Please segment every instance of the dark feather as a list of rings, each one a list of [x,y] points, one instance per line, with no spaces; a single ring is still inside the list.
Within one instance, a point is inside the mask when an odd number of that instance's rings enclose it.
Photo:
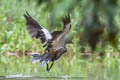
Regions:
[[[63,31],[65,29],[67,24],[71,22],[69,14],[67,16],[66,15],[64,19],[63,17],[63,23],[64,27]]]
[[[41,62],[41,65],[47,64],[47,71],[48,71],[52,68],[53,64],[52,63],[50,67],[49,68],[48,62],[52,61],[53,62],[57,60],[67,51],[66,44],[67,44],[71,41],[69,40],[65,40],[67,35],[69,32],[71,27],[70,22],[70,16],[69,15],[67,16],[63,19],[64,27],[63,31],[54,31],[52,34],[51,32],[52,38],[49,43],[49,40],[48,43],[50,44],[47,45],[46,52],[42,55],[39,56],[38,54],[38,56],[34,55],[35,57],[34,56],[33,60],[37,60],[37,61]]]
[[[61,31],[55,31],[51,33],[52,36],[52,40],[54,40],[63,32]]]
[[[51,35],[48,30],[39,25],[39,23],[32,18],[27,11],[25,15],[24,13],[24,16],[26,20],[27,28],[34,39],[35,38],[40,38],[43,43],[46,42],[48,42],[46,41],[50,38],[45,36],[50,35],[51,38]],[[48,34],[46,34],[44,30],[48,31]]]
[[[65,41],[64,43],[66,35],[69,33],[71,27],[70,22],[70,16],[69,15],[67,16],[63,19],[64,26],[65,26],[62,32],[61,33],[59,32],[60,33],[59,36],[58,36],[54,39],[52,44],[52,48],[57,50],[58,49],[65,46]]]

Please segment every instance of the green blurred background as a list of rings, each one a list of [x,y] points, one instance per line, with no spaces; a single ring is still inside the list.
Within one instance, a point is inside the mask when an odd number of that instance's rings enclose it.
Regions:
[[[108,7],[111,7],[106,5],[105,7],[102,2],[100,2],[100,0],[98,0],[98,2],[96,2],[97,0],[0,0],[0,76],[6,76],[6,75],[17,75],[17,74],[39,76],[41,77],[57,77],[57,76],[64,76],[67,75],[71,77],[84,77],[82,79],[85,78],[85,80],[91,79],[90,80],[119,80],[120,77],[120,57],[119,54],[120,54],[120,50],[119,47],[120,47],[120,36],[118,31],[118,34],[116,35],[116,38],[117,40],[112,42],[115,42],[116,44],[111,45],[109,42],[107,42],[102,39],[100,39],[100,42],[98,43],[95,51],[93,55],[91,50],[91,46],[89,46],[89,43],[84,41],[86,41],[86,39],[83,38],[84,37],[84,29],[87,29],[83,27],[83,24],[86,24],[89,16],[90,17],[92,13],[91,13],[91,10],[93,10],[93,8],[92,7],[95,7],[95,9],[97,9],[97,12],[99,12],[101,10],[103,13],[107,13],[108,8],[106,8],[106,6]],[[28,33],[27,29],[26,29],[25,20],[23,16],[26,11],[29,12],[29,14],[43,26],[52,32],[54,30],[61,30],[63,28],[62,26],[64,25],[62,24],[62,18],[69,13],[71,17],[71,25],[72,25],[72,28],[70,32],[70,35],[72,36],[73,44],[67,45],[68,50],[60,59],[56,61],[53,67],[49,73],[46,71],[46,66],[41,67],[39,63],[36,64],[32,64],[31,57],[28,55],[35,52],[42,53],[44,52],[44,48],[42,47],[43,44],[42,45],[39,39],[33,39],[30,34]],[[116,4],[114,3],[110,5],[115,5],[115,8],[112,6],[113,9],[110,8],[111,10],[115,10],[116,13],[112,13],[113,11],[111,11],[111,14],[117,14],[115,16],[111,15],[112,17],[114,17],[116,27],[112,27],[112,29],[118,29],[119,30],[120,23],[120,0],[110,0],[113,1],[113,2],[116,1]],[[102,13],[100,13],[99,17],[100,17],[101,23],[106,23],[106,15],[105,18],[102,17],[101,19]],[[94,4],[100,4],[101,7],[104,7],[100,9],[97,7],[96,6],[93,6]],[[100,53],[101,49],[104,50],[104,52],[102,58],[99,54]],[[104,44],[103,42],[106,42],[104,49],[101,47],[102,44]],[[87,56],[82,54],[92,54],[92,56]],[[106,37],[107,31],[105,33],[102,38]],[[85,16],[88,16],[86,21],[86,19],[84,19]],[[117,48],[113,46],[117,44]],[[82,52],[83,48],[86,50]],[[101,0],[103,2],[107,0]],[[80,80],[80,78],[76,78],[77,79]],[[111,27],[107,27],[111,29]],[[92,11],[93,13],[94,11]],[[83,41],[82,43],[81,41]],[[91,36],[91,35],[88,35]],[[109,3],[108,4],[109,5]]]

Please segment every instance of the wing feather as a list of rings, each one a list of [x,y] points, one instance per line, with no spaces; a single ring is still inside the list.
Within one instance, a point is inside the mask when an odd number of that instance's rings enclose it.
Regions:
[[[25,15],[24,13],[25,20],[26,18],[27,29],[28,29],[30,34],[31,34],[33,38],[41,38],[41,40],[43,43],[47,43],[48,40],[52,39],[52,37],[49,31],[41,26],[42,25],[38,25],[40,24],[32,18],[27,11]]]
[[[70,22],[71,24],[70,20],[70,16],[69,15],[67,16],[63,19],[64,28],[62,32],[56,37],[52,44],[52,48],[57,50],[60,49],[60,48],[65,46],[66,45],[65,42],[65,38],[66,36],[69,32],[71,28],[71,26]]]

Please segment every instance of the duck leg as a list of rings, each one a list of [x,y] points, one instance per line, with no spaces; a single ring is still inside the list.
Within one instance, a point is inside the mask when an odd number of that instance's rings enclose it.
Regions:
[[[46,71],[47,69],[48,73],[52,67],[54,63],[54,61],[51,62],[53,63],[49,66],[51,67],[49,67],[48,63],[46,63],[47,67]]]
[[[46,69],[49,73],[49,66],[47,62],[46,64],[47,68]]]

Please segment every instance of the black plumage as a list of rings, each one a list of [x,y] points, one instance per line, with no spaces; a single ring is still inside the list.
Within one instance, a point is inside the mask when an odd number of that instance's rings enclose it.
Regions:
[[[38,38],[40,37],[43,43],[48,44],[46,45],[47,47],[45,53],[41,55],[37,54],[34,54],[33,56],[34,58],[32,59],[33,63],[37,62],[41,62],[41,65],[47,64],[47,71],[49,71],[52,67],[54,63],[54,61],[58,60],[67,50],[66,45],[67,44],[72,41],[68,40],[67,40],[66,36],[69,32],[71,28],[70,20],[70,16],[69,15],[64,18],[63,17],[63,21],[64,27],[62,31],[55,31],[52,33],[51,33],[46,29],[40,26],[37,21],[35,21],[26,11],[26,14],[24,14],[25,20],[26,18],[27,28],[32,35],[32,37]],[[50,67],[49,66],[48,64],[51,60],[52,62],[52,63]],[[49,34],[44,33],[46,32]]]
[[[48,41],[52,39],[52,37],[49,31],[40,25],[39,24],[39,23],[32,18],[28,13],[27,11],[25,15],[24,13],[25,20],[26,18],[27,29],[28,29],[30,34],[31,34],[33,38],[40,38],[42,42],[42,43],[46,44]]]

